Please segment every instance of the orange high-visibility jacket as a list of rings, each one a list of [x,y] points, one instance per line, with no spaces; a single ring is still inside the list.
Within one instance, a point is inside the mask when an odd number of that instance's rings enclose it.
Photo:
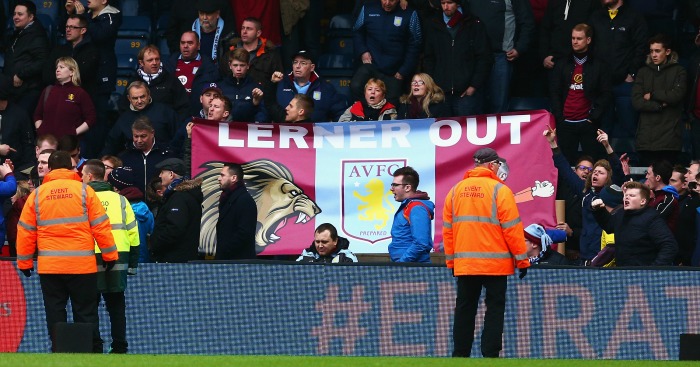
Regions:
[[[30,194],[20,216],[17,235],[17,263],[19,269],[29,269],[33,267],[33,256],[38,246],[38,274],[82,274],[95,273],[97,269],[95,258],[95,240],[101,249],[103,261],[117,261],[118,255],[109,220],[99,199],[92,188],[82,183],[77,173],[64,169],[57,169],[49,172],[45,177],[41,186]]]
[[[490,169],[478,167],[467,172],[462,180],[450,190],[445,200],[443,215],[443,238],[447,266],[454,269],[454,275],[513,275],[515,264],[519,268],[526,268],[530,266],[523,228],[513,193]]]

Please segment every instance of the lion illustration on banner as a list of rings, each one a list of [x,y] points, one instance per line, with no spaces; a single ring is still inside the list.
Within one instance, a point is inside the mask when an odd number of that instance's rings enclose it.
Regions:
[[[256,234],[256,249],[259,253],[282,238],[276,232],[285,226],[288,220],[293,219],[295,224],[304,224],[321,212],[319,206],[311,199],[294,183],[292,175],[288,168],[281,164],[267,159],[260,159],[242,164],[244,174],[244,184],[256,203],[258,212]],[[209,161],[199,167],[206,169],[195,177],[203,179],[202,190],[204,195],[200,239],[200,252],[209,255],[214,255],[216,250],[216,226],[218,219],[218,207],[221,191],[218,181],[218,177],[225,162],[217,161]]]

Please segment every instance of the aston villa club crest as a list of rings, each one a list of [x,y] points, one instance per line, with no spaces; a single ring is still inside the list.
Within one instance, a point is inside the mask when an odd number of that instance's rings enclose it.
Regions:
[[[67,97],[68,100],[70,101],[74,101],[75,97],[76,96],[72,93],[69,93]]]
[[[342,229],[345,234],[355,239],[368,242],[372,244],[390,238],[390,232],[394,214],[398,206],[394,199],[390,189],[394,171],[407,165],[406,160],[342,160]]]

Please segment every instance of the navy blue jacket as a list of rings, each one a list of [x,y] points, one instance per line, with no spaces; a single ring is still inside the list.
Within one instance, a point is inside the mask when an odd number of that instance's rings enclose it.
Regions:
[[[392,12],[386,12],[382,8],[379,1],[364,5],[353,28],[354,32],[353,40],[356,56],[359,61],[363,53],[368,52],[372,55],[372,62],[382,73],[392,76],[398,72],[405,78],[410,78],[414,73],[422,43],[422,34],[420,21],[417,12],[410,8],[403,10],[398,4]]]
[[[122,151],[131,144],[133,136],[131,128],[134,121],[142,115],[147,116],[155,131],[156,140],[171,148],[177,152],[181,150],[181,144],[176,146],[171,142],[176,135],[177,129],[181,123],[175,111],[170,107],[162,103],[154,102],[141,111],[134,111],[129,109],[122,113],[110,131],[102,155],[115,155]]]
[[[256,82],[248,75],[242,79],[236,79],[231,75],[223,79],[219,85],[225,96],[231,100],[232,105],[231,116],[231,120],[235,122],[266,122],[268,119],[262,100],[260,105],[255,106],[252,101],[252,93],[253,89],[258,88],[263,89],[262,85]]]
[[[305,94],[314,100],[314,111],[310,118],[311,122],[326,122],[337,121],[347,108],[347,101],[341,94],[337,93],[334,87],[323,80],[314,72],[310,77],[311,85]],[[294,83],[292,73],[277,85],[277,103],[284,109],[297,93]]]
[[[201,108],[201,103],[199,99],[204,86],[214,82],[218,82],[220,79],[219,71],[215,64],[207,57],[201,57],[202,62],[195,74],[194,80],[192,84],[192,89],[188,91],[189,95],[190,115],[197,115]],[[178,52],[177,54],[172,54],[168,59],[163,62],[163,69],[173,75],[176,75],[177,63],[181,56]]]
[[[122,22],[122,15],[119,10],[109,5],[96,17],[91,19],[91,14],[88,14],[89,22],[87,33],[91,38],[93,43],[98,46],[101,55],[100,62],[98,69],[98,93],[108,93],[115,90],[117,63],[115,49],[117,34],[119,28]]]
[[[159,143],[156,139],[155,145],[147,156],[133,146],[133,143],[123,152],[119,156],[123,163],[123,167],[131,167],[134,175],[134,181],[142,192],[146,193],[146,187],[149,180],[158,175],[160,171],[156,169],[156,165],[166,159],[176,157],[174,153],[164,144]]]

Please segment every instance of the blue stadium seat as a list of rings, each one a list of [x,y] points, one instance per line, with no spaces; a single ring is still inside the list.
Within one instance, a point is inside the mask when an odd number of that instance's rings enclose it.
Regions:
[[[159,38],[157,44],[161,54],[161,60],[164,60],[168,58],[171,53],[167,44],[167,39],[163,38]]]
[[[353,23],[352,16],[348,14],[341,14],[333,17],[330,22],[327,37],[327,39],[343,38],[352,40],[353,33],[352,29],[353,27]]]
[[[337,92],[345,96],[350,100],[352,93],[350,88],[351,76],[335,76],[331,75],[321,74],[321,77],[327,82],[334,86]]]
[[[550,108],[550,102],[548,98],[542,97],[512,97],[509,101],[509,111],[519,111],[538,110],[542,109],[547,110]]]
[[[122,19],[122,24],[117,35],[118,38],[140,38],[150,43],[151,38],[151,33],[152,27],[150,18],[146,16],[124,16]]]
[[[120,8],[119,8],[121,12],[124,17],[138,16],[139,6],[139,1],[137,0],[122,0],[121,3]]]
[[[157,45],[161,52],[161,59],[166,59],[173,51],[169,50],[169,48],[167,44],[167,40],[165,35],[167,28],[169,20],[169,14],[164,14],[159,17],[157,22],[154,43]]]
[[[56,23],[53,18],[46,14],[36,14],[39,21],[44,27],[47,33],[47,36],[49,40],[50,45],[55,44],[55,37],[57,33],[57,28]]]
[[[132,55],[135,58],[139,51],[147,45],[148,41],[140,38],[117,38],[115,46],[115,53],[120,54]]]
[[[33,0],[36,6],[36,11],[37,15],[43,14],[48,16],[56,23],[58,22],[59,6],[60,5],[58,1]],[[10,15],[13,12],[6,8],[6,9]]]
[[[318,59],[316,67],[321,70],[332,69],[353,69],[353,62],[352,57],[344,54],[322,54]]]
[[[329,28],[332,29],[352,29],[355,22],[351,14],[339,14],[332,17],[330,21]]]
[[[117,75],[123,77],[129,77],[134,75],[138,66],[138,63],[136,55],[126,54],[121,54],[117,53]],[[119,84],[119,80],[117,80],[117,84]]]
[[[329,31],[329,35],[326,41],[328,50],[329,53],[336,54],[353,56],[354,54],[353,40],[352,37],[336,35]]]
[[[115,84],[115,93],[119,93],[117,94],[122,95],[125,93],[127,86],[128,88],[129,79],[126,77],[118,77]]]
[[[168,26],[170,15],[168,14],[163,14],[158,18],[156,26],[156,36],[159,38],[165,37],[165,34]]]

